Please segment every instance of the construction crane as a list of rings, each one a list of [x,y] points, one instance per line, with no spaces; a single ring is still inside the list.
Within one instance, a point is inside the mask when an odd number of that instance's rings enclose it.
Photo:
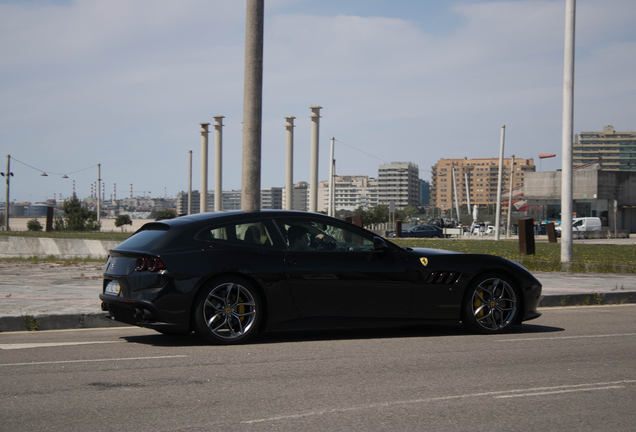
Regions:
[[[146,198],[146,193],[149,194],[152,192],[150,191],[132,191],[133,195],[134,194],[142,193],[143,198]]]

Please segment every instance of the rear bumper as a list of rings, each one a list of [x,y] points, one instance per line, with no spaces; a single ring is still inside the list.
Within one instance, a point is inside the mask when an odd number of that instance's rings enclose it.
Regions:
[[[189,326],[178,323],[168,322],[162,319],[161,314],[154,304],[146,301],[128,299],[100,293],[99,297],[102,302],[101,307],[102,310],[108,312],[108,318],[120,322],[141,327],[178,332],[185,332],[189,330]]]

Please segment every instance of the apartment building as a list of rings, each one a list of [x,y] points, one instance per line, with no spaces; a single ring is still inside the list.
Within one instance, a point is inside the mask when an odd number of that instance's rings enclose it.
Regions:
[[[432,169],[432,179],[430,191],[430,202],[432,206],[445,210],[454,207],[454,181],[456,182],[458,202],[459,206],[467,204],[469,199],[471,205],[486,206],[490,204],[496,204],[499,166],[499,158],[473,159],[462,158],[464,159],[441,159]],[[514,158],[514,171],[511,175],[512,159],[507,158],[503,160],[503,169],[502,190],[507,190],[511,187],[523,186],[525,172],[536,172],[533,159]]]
[[[283,187],[270,187],[261,189],[261,209],[283,209]]]
[[[294,185],[293,190],[292,206],[292,210],[304,211],[308,211],[309,205],[309,194],[308,196],[309,184],[304,181],[300,181]],[[283,208],[286,201],[286,190],[284,187],[282,193]]]
[[[377,204],[389,206],[391,201],[395,202],[396,209],[402,209],[408,206],[420,206],[420,188],[419,169],[417,165],[411,162],[392,162],[388,164],[379,165],[378,174],[378,199]]]
[[[604,171],[636,171],[636,132],[616,132],[613,126],[609,125],[604,127],[602,132],[585,132],[575,135],[575,141],[573,144],[573,162],[574,166],[583,165],[594,162],[598,162]]]
[[[367,209],[375,206],[378,202],[378,180],[362,175],[344,175],[335,177],[334,190],[335,200],[335,209],[340,210],[354,210],[360,207]],[[317,212],[327,212],[329,204],[329,182],[327,180],[319,182]]]

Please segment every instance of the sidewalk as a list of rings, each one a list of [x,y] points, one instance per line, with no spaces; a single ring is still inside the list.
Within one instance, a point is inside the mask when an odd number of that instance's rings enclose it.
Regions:
[[[40,330],[103,327],[126,325],[106,319],[100,307],[101,303],[98,296],[102,288],[102,265],[98,263],[76,264],[65,266],[58,263],[42,263],[34,264],[28,261],[2,261],[0,265],[0,332],[25,330],[28,325],[36,326]],[[558,272],[533,272],[543,285],[543,298],[539,306],[557,306],[632,303],[636,303],[636,276],[627,274],[578,274]]]

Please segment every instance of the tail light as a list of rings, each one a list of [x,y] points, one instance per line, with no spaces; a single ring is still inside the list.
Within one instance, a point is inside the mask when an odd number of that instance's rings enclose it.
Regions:
[[[139,257],[141,258],[137,258],[135,265],[135,270],[139,272],[146,270],[150,272],[157,272],[166,268],[162,261],[158,258],[143,258]]]

